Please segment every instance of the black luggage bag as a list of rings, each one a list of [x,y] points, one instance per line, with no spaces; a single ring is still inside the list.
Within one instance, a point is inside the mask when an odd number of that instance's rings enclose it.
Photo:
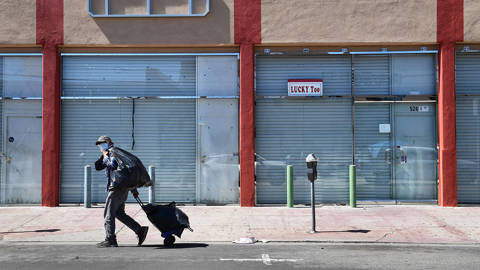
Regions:
[[[140,205],[146,214],[151,223],[159,230],[160,230],[161,234],[164,239],[164,245],[167,247],[173,247],[175,240],[174,234],[175,235],[180,238],[184,230],[185,229],[189,229],[192,233],[193,231],[190,227],[189,218],[184,212],[177,208],[175,202],[171,202],[170,204],[166,205],[157,205],[149,203],[145,205],[139,198],[135,198]]]

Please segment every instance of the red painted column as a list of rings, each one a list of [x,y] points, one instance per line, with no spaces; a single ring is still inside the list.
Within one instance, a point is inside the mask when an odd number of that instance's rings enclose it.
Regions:
[[[250,207],[255,205],[255,169],[254,164],[255,142],[255,115],[254,72],[255,68],[254,63],[254,43],[261,43],[261,0],[235,0],[234,5],[234,34],[235,44],[240,44],[240,104],[239,127],[239,145],[240,167],[240,205]]]
[[[437,40],[439,44],[439,72],[438,95],[438,126],[439,148],[439,173],[438,204],[441,206],[457,206],[458,202],[457,195],[457,169],[456,146],[456,113],[455,90],[455,44],[459,41],[463,41],[463,0],[437,0]]]
[[[457,206],[457,171],[456,148],[456,115],[455,92],[455,44],[444,44],[440,45],[439,60],[439,77],[438,100],[439,158],[439,177],[438,202],[440,206]]]
[[[36,36],[37,44],[42,45],[43,56],[42,59],[42,72],[43,76],[42,85],[42,94],[43,98],[42,105],[42,206],[47,206],[51,207],[58,206],[59,202],[60,188],[59,184],[60,150],[60,132],[61,72],[60,56],[58,50],[58,45],[63,44],[63,0],[37,0],[36,13]]]
[[[240,139],[239,145],[240,149],[240,206],[255,206],[255,169],[254,165],[255,141],[255,117],[254,110],[255,106],[254,81],[254,48],[253,44],[241,44],[240,49],[240,117],[239,121]]]

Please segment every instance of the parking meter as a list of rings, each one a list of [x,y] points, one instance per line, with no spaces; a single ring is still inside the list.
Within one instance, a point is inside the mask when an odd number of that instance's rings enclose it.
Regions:
[[[306,159],[307,169],[307,174],[308,180],[312,182],[316,180],[317,178],[317,166],[318,158],[312,153],[308,155]]]
[[[312,228],[310,232],[311,233],[316,233],[315,214],[315,193],[314,182],[317,178],[317,166],[318,158],[312,153],[307,156],[306,160],[307,168],[307,177],[308,179],[311,183],[311,196],[312,218]]]

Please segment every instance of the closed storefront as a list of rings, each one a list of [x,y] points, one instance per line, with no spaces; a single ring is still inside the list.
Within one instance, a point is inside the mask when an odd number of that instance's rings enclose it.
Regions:
[[[480,172],[479,168],[480,160],[480,79],[479,75],[480,65],[480,53],[466,53],[458,52],[456,55],[456,131],[457,153],[458,203],[480,203]]]
[[[437,136],[436,115],[436,94],[437,90],[436,75],[436,54],[423,54],[400,53],[396,54],[353,54],[355,107],[354,125],[355,139],[355,163],[357,167],[357,191],[359,200],[430,201],[437,200],[437,163],[438,155],[436,147]]]
[[[6,54],[0,56],[0,91],[1,89],[0,116],[1,137],[0,144],[1,153],[0,182],[0,203],[11,204],[39,204],[41,200],[41,192],[42,158],[41,154],[42,140],[42,99],[42,57],[38,54]]]
[[[477,105],[480,101],[479,79],[480,31],[476,1],[457,1],[453,4],[442,1],[386,1],[380,5],[375,1],[321,1],[211,0],[165,1],[73,0],[56,2],[32,0],[19,8],[13,5],[3,10],[5,22],[0,34],[0,111],[1,131],[0,202],[37,203],[52,207],[64,203],[83,203],[85,166],[94,164],[101,154],[93,142],[101,135],[110,135],[117,146],[136,154],[156,175],[155,187],[140,189],[141,199],[168,202],[215,205],[236,204],[246,208],[261,204],[282,204],[286,202],[286,168],[292,164],[294,171],[294,203],[309,203],[311,186],[307,179],[305,159],[312,152],[319,156],[318,175],[314,192],[319,203],[346,203],[349,198],[349,165],[356,165],[357,199],[364,201],[425,201],[443,206],[457,206],[458,202],[480,202],[479,154]],[[14,162],[15,151],[29,151],[25,145],[19,147],[18,134],[34,133],[35,153],[23,164]],[[44,161],[29,181],[39,190],[33,195],[18,187],[25,186],[19,179],[18,168],[32,166],[33,160]],[[92,196],[94,203],[104,202],[106,183],[104,172],[92,170]]]
[[[92,164],[100,155],[95,143],[96,138],[101,135],[109,135],[117,146],[133,153],[139,157],[146,167],[155,166],[156,181],[154,187],[155,201],[201,202],[211,198],[216,202],[236,202],[238,198],[238,161],[235,154],[238,150],[237,101],[238,89],[237,59],[235,55],[216,56],[172,55],[127,55],[109,56],[67,55],[63,57],[61,184],[61,202],[81,203],[83,196],[83,166]],[[236,179],[226,178],[216,179],[210,175],[204,177],[206,169],[202,165],[223,153],[224,148],[218,147],[219,152],[206,155],[202,142],[210,136],[220,136],[235,149],[228,152],[229,158],[222,164],[212,166],[217,169],[235,175]],[[231,117],[233,131],[217,125],[213,128],[201,120],[210,112],[207,108],[213,99],[225,105],[216,108],[214,120]],[[106,179],[103,172],[93,172],[92,189],[92,201],[101,202],[105,200]],[[233,191],[227,196],[222,197],[224,201],[215,201],[219,196],[209,187],[219,183]],[[218,69],[225,70],[223,81],[228,81],[231,85],[220,85]],[[141,200],[147,200],[147,189],[140,189]],[[201,193],[202,188],[207,189],[205,193]]]
[[[294,165],[294,199],[296,203],[307,203],[310,198],[310,185],[306,177],[305,157],[310,153],[315,153],[319,159],[318,168],[318,180],[315,185],[317,201],[343,203],[348,200],[348,165],[356,163],[357,167],[357,191],[359,200],[436,200],[437,161],[436,140],[436,55],[432,53],[380,53],[349,52],[333,54],[293,56],[260,54],[256,58],[256,185],[257,203],[284,203],[286,199],[286,182],[285,171],[287,165]],[[323,95],[299,97],[288,95],[288,80],[317,80],[322,82]]]
[[[343,56],[257,56],[256,61],[256,159],[257,203],[284,203],[286,199],[286,184],[285,171],[287,165],[294,165],[294,192],[295,203],[304,203],[310,200],[310,185],[306,177],[305,157],[310,153],[315,153],[319,159],[318,175],[320,179],[315,187],[315,192],[319,202],[346,202],[348,195],[348,165],[352,163],[352,136],[351,117],[352,103],[351,99],[341,97],[351,95],[351,59],[349,55]],[[287,97],[287,83],[289,79],[323,79],[323,97]]]

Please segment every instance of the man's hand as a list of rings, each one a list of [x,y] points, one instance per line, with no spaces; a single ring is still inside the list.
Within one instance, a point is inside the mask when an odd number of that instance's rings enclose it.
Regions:
[[[108,152],[109,154],[108,150],[104,150],[103,152],[103,156],[104,158],[108,157]]]
[[[138,198],[139,194],[137,190],[137,189],[133,190],[132,189],[132,194],[134,198]]]

